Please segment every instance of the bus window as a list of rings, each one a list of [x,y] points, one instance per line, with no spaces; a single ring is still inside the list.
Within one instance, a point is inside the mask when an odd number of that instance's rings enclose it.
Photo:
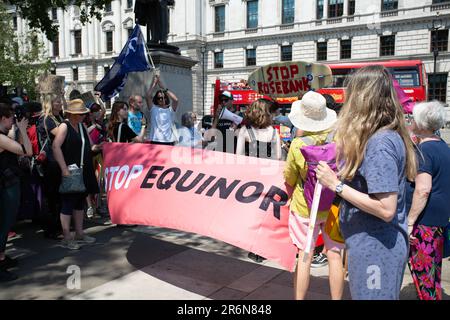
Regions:
[[[351,74],[352,69],[344,69],[338,68],[340,69],[332,69],[333,82],[326,88],[340,88],[344,87],[344,84],[347,77],[350,72]]]
[[[409,67],[407,68],[388,68],[390,73],[393,74],[394,78],[398,81],[401,87],[419,87],[420,85],[418,68],[413,68]]]

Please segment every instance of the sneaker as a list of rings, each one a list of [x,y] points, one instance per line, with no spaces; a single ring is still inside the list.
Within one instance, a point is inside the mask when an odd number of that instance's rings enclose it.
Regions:
[[[10,258],[9,256],[5,255],[5,259],[0,261],[0,269],[5,270],[7,269],[16,267],[18,264],[18,263],[17,259]]]
[[[83,235],[82,237],[76,236],[73,240],[80,244],[92,244],[96,242],[96,238],[88,236],[89,235]]]
[[[89,207],[86,212],[87,218],[91,219],[94,215],[94,209],[93,207]]]
[[[17,235],[14,231],[10,231],[9,233],[8,231],[8,239],[10,239],[16,237]]]
[[[6,282],[13,281],[19,278],[18,277],[16,274],[15,274],[5,270],[0,270],[0,282]]]
[[[317,268],[326,266],[328,263],[327,257],[324,253],[314,254],[311,264],[312,269],[313,268]]]
[[[72,240],[67,240],[63,239],[62,241],[61,239],[60,245],[61,247],[66,248],[70,250],[79,250],[81,248],[79,244],[76,241]]]

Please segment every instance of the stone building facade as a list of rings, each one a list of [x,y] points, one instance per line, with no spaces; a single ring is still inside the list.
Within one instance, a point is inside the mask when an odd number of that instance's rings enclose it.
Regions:
[[[318,61],[329,63],[356,61],[402,60],[419,59],[425,63],[430,85],[430,96],[435,96],[450,103],[449,88],[450,53],[448,44],[450,21],[450,1],[434,0],[177,0],[174,7],[170,8],[170,22],[169,43],[179,47],[182,54],[200,62],[193,69],[193,110],[202,115],[209,112],[212,101],[213,85],[217,77],[224,81],[236,82],[247,77],[256,67],[284,59]],[[134,26],[133,0],[114,0],[104,14],[102,19],[83,26],[79,21],[79,9],[71,7],[65,12],[59,9],[49,12],[60,27],[59,40],[56,45],[46,40],[46,44],[57,74],[64,75],[68,86],[78,88],[82,91],[92,89],[112,64]],[[26,24],[17,17],[17,32],[26,32]],[[436,71],[433,65],[436,56]]]

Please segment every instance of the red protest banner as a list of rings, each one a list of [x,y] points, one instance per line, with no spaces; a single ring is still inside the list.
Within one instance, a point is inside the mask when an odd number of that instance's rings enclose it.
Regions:
[[[278,262],[281,266],[290,271],[294,269],[297,250],[290,239],[288,227],[289,210],[287,205],[288,197],[282,174],[284,163],[279,161],[254,158],[207,150],[144,144],[131,144],[109,143],[104,146],[105,185],[112,222],[120,224],[135,224],[166,227],[200,234],[220,240]]]

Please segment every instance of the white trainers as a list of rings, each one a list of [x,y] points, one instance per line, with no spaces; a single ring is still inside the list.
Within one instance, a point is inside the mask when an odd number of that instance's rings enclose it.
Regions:
[[[72,240],[67,240],[63,239],[62,241],[61,239],[60,245],[61,247],[66,248],[70,250],[79,250],[80,248],[80,246],[76,241]]]
[[[81,244],[92,244],[96,242],[96,238],[88,236],[89,235],[84,235],[81,237],[75,236],[74,240],[78,243]]]
[[[94,215],[94,209],[93,207],[89,207],[87,210],[86,214],[89,219],[91,219]]]

